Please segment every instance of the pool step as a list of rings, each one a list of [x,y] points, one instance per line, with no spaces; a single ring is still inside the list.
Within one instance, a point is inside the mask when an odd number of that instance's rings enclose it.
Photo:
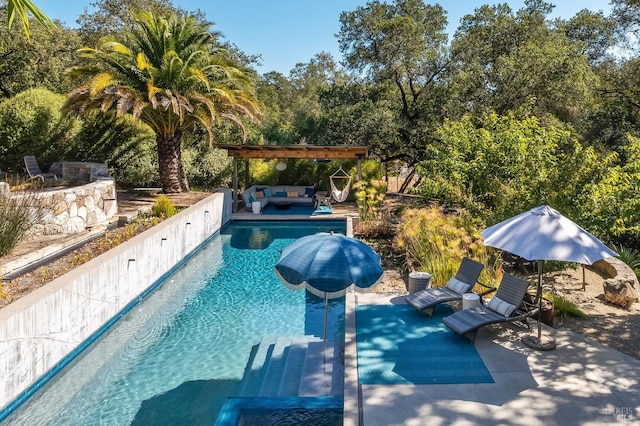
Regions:
[[[245,375],[242,396],[276,397],[287,396],[343,396],[343,368],[340,356],[334,360],[334,345],[328,341],[324,355],[322,349],[322,339],[311,336],[277,337],[270,336],[264,338],[255,350]]]
[[[273,346],[278,337],[276,336],[264,336],[259,345],[253,347],[251,355],[249,359],[247,367],[244,374],[242,387],[239,396],[257,396],[264,377],[264,374],[266,370],[265,366],[273,350]]]

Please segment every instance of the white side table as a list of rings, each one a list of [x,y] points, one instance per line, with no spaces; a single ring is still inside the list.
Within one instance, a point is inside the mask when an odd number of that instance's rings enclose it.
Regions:
[[[480,297],[478,294],[474,293],[465,293],[462,297],[462,310],[467,309],[469,308],[481,306]]]
[[[261,202],[259,201],[256,201],[252,202],[252,212],[255,214],[260,214],[261,210]]]

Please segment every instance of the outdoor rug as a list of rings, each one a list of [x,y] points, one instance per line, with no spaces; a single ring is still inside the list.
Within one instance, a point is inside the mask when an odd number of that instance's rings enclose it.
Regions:
[[[431,320],[408,305],[356,305],[356,332],[359,384],[454,384],[493,383],[493,379],[473,345],[468,339],[453,332],[442,323],[441,319],[453,311],[448,305],[438,305]]]

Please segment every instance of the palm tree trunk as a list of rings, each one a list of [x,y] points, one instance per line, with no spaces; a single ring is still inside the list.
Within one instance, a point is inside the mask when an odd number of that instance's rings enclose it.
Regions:
[[[158,154],[158,163],[159,167],[160,181],[164,193],[175,193],[190,192],[190,190],[186,176],[183,169],[181,158],[181,134],[172,135],[162,134],[157,134],[156,138]]]

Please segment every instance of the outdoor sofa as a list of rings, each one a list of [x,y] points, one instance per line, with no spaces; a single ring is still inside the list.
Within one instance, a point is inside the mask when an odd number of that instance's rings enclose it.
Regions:
[[[242,193],[242,197],[245,207],[250,211],[253,202],[258,200],[261,204],[261,209],[271,203],[287,202],[298,205],[314,205],[314,200],[315,188],[311,186],[277,185],[273,186],[261,185],[255,185],[248,188]]]

